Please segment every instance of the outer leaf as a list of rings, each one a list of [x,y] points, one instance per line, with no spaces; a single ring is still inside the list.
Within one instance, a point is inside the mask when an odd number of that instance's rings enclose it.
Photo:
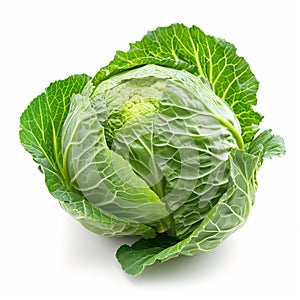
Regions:
[[[255,175],[259,158],[248,154],[240,150],[233,150],[229,158],[230,166],[230,177],[227,192],[222,196],[220,200],[209,213],[197,229],[194,230],[189,237],[181,241],[177,242],[166,237],[147,241],[143,240],[137,242],[130,247],[126,245],[120,247],[116,255],[124,270],[129,274],[134,276],[140,274],[146,266],[150,266],[156,261],[165,261],[170,259],[179,255],[185,255],[189,256],[201,252],[205,252],[211,250],[219,244],[227,237],[244,223],[248,216],[255,196]]]
[[[272,130],[265,130],[253,139],[250,143],[246,145],[246,151],[251,154],[262,157],[261,158],[261,162],[262,164],[264,158],[272,158],[273,156],[277,156],[284,155],[286,151],[284,142],[281,136],[275,135],[272,134]]]
[[[141,41],[131,44],[129,52],[117,52],[114,58],[107,67],[102,68],[96,75],[93,81],[96,85],[110,76],[128,69],[147,64],[156,64],[166,66],[177,69],[183,69],[197,75],[202,75],[207,78],[216,94],[228,103],[235,113],[238,118],[242,128],[243,138],[245,142],[249,142],[253,137],[257,129],[255,129],[262,119],[261,115],[253,111],[252,106],[257,104],[256,94],[258,87],[258,83],[250,69],[249,65],[243,58],[236,55],[236,48],[231,44],[221,39],[215,38],[206,34],[198,28],[194,26],[189,28],[181,24],[174,24],[167,27],[160,27],[153,31],[147,33]]]
[[[73,75],[64,80],[56,81],[46,88],[46,91],[33,100],[23,113],[20,119],[21,126],[20,135],[21,142],[25,149],[33,156],[34,160],[44,168],[51,170],[57,174],[63,184],[66,184],[65,172],[64,172],[62,164],[61,141],[61,133],[63,123],[69,110],[70,102],[70,97],[75,93],[80,93],[90,78],[86,75]]]
[[[116,255],[118,260],[122,267],[122,269],[130,275],[134,276],[138,275],[143,271],[146,266],[149,266],[155,262],[156,258],[159,254],[167,249],[173,249],[179,241],[169,236],[164,235],[160,235],[153,239],[146,239],[142,238],[136,242],[131,246],[126,245],[122,245],[117,251]]]
[[[111,214],[93,206],[81,196],[65,188],[60,182],[57,176],[50,172],[46,171],[45,175],[46,177],[46,183],[51,194],[57,199],[64,210],[65,210],[85,227],[90,230],[98,234],[109,236],[126,236],[139,235],[148,238],[153,238],[156,234],[154,229],[141,223],[131,220],[119,218]]]

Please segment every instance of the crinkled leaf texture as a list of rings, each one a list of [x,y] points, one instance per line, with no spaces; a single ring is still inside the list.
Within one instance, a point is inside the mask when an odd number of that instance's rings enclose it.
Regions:
[[[63,208],[89,230],[102,235],[143,236],[131,246],[123,245],[117,252],[117,257],[124,270],[134,277],[156,261],[165,261],[179,255],[192,255],[210,250],[222,242],[225,238],[244,224],[255,201],[255,193],[257,186],[256,174],[264,159],[285,154],[284,142],[281,137],[272,134],[270,130],[257,133],[262,116],[254,111],[258,83],[247,62],[236,54],[236,48],[226,41],[207,35],[195,26],[189,28],[181,24],[175,24],[146,33],[142,40],[132,44],[127,52],[118,51],[113,60],[99,71],[93,79],[86,75],[76,75],[52,83],[43,93],[33,100],[21,116],[20,140],[44,174],[47,187]],[[152,89],[141,103],[149,108],[144,113],[143,126],[139,128],[139,121],[134,114],[118,119],[120,111],[115,112],[118,99],[111,108],[104,100],[105,86],[110,90],[122,76],[133,76],[128,70],[138,70],[144,65],[156,65],[189,73],[191,79],[174,78],[164,75],[153,94],[160,91],[162,82],[163,90],[159,97],[153,100]],[[214,180],[211,185],[218,185],[218,192],[203,202],[207,180],[205,166]],[[178,172],[181,166],[177,151],[185,151],[186,160],[183,167],[194,172]],[[224,155],[213,164],[209,163],[208,157],[224,151]],[[184,188],[192,196],[182,205],[180,201]],[[153,80],[155,74],[148,74],[147,79],[135,78],[137,84]],[[145,165],[157,152],[160,158],[151,165]],[[211,171],[217,166],[224,171],[221,177]],[[210,130],[213,143],[207,143],[205,135]],[[226,138],[222,147],[217,143],[220,137]],[[212,138],[221,127],[222,134],[218,134],[216,141]],[[175,191],[170,198],[165,197],[168,190]],[[98,202],[98,195],[103,195],[102,202]],[[156,181],[163,175],[165,182]],[[113,130],[107,125],[114,122]],[[201,165],[202,169],[195,167],[195,163]],[[171,226],[173,230],[162,233]],[[122,84],[131,78],[123,79]],[[152,119],[154,110],[156,119]]]
[[[117,217],[111,214],[93,206],[85,198],[74,192],[69,184],[68,172],[64,166],[63,158],[62,139],[62,128],[70,107],[70,100],[73,95],[80,93],[87,84],[90,79],[87,75],[73,75],[64,80],[60,80],[53,83],[42,94],[35,98],[21,116],[21,122],[20,139],[22,144],[27,151],[32,154],[35,161],[39,164],[41,169],[45,175],[46,183],[51,194],[58,199],[62,207],[70,214],[82,223],[87,228],[96,233],[106,235],[139,235],[147,237],[154,237],[156,234],[153,228],[138,222],[131,220]]]
[[[81,223],[85,227],[91,231],[104,236],[131,236],[133,235],[151,238],[155,237],[156,233],[151,227],[131,220],[118,218],[115,216],[95,207],[83,197],[69,190],[61,184],[58,177],[54,174],[46,170],[45,175],[47,184],[49,191],[55,198],[59,200],[60,205],[73,217]]]
[[[285,153],[285,146],[282,138],[271,134],[271,130],[266,130],[260,134],[248,145],[249,153],[242,150],[233,149],[230,154],[229,159],[230,170],[227,190],[201,223],[199,227],[192,232],[187,238],[179,241],[171,237],[162,235],[154,239],[142,239],[133,244],[132,246],[124,245],[119,248],[116,255],[125,272],[133,276],[140,274],[145,268],[153,264],[157,261],[163,262],[180,255],[190,256],[197,253],[209,251],[217,246],[227,237],[243,225],[248,217],[255,200],[255,196],[257,185],[256,176],[257,172],[265,157],[271,158]]]
[[[237,55],[235,46],[225,40],[206,35],[202,30],[195,26],[189,28],[182,24],[173,24],[167,27],[160,27],[153,31],[148,32],[141,41],[130,44],[130,50],[126,52],[118,51],[109,65],[101,69],[96,75],[93,80],[96,85],[108,77],[121,72],[125,70],[148,64],[155,64],[188,71],[195,75],[202,75],[208,79],[215,94],[227,102],[235,113],[241,125],[242,129],[243,138],[245,142],[251,141],[257,130],[258,125],[262,119],[261,115],[253,110],[252,106],[256,105],[257,101],[256,94],[258,87],[258,82],[244,58]]]
[[[106,211],[111,213],[115,216],[126,219],[139,221],[143,224],[150,224],[155,227],[157,231],[164,231],[167,229],[159,220],[163,219],[169,215],[164,203],[160,199],[139,176],[135,174],[128,162],[115,152],[109,149],[105,141],[104,128],[98,120],[97,115],[90,103],[90,99],[86,96],[80,95],[76,95],[72,97],[70,111],[66,119],[63,129],[63,159],[70,178],[69,181],[75,189],[84,195],[85,199],[98,208],[102,208]]]
[[[264,158],[271,158],[274,156],[279,156],[283,154],[285,154],[285,145],[283,139],[278,135],[273,135],[271,130],[270,129],[264,131],[257,135],[258,136],[245,146],[247,152],[257,156],[261,156],[260,166],[262,163]]]
[[[155,65],[147,65],[115,76],[99,84],[94,94],[101,99],[105,99],[108,104],[107,111],[114,110],[119,106],[122,110],[122,102],[128,93],[129,101],[133,98],[132,91],[138,90],[138,95],[136,100],[141,101],[141,95],[147,95],[147,100],[154,97],[159,104],[155,116],[151,114],[142,115],[142,122],[138,119],[136,110],[133,122],[128,122],[116,133],[111,147],[114,151],[127,159],[135,172],[151,186],[155,183],[154,189],[168,208],[173,217],[173,230],[177,237],[183,238],[191,233],[198,225],[215,204],[226,189],[228,179],[227,172],[227,162],[229,150],[238,146],[243,147],[239,123],[235,115],[225,102],[214,94],[204,76],[195,76],[183,70],[176,70]],[[164,181],[160,182],[160,174]],[[149,101],[144,106],[149,107]],[[113,93],[116,88],[118,92]],[[123,112],[122,116],[127,113]]]
[[[122,246],[117,252],[117,257],[123,268],[129,275],[137,275],[142,272],[145,267],[150,265],[157,261],[165,261],[179,255],[185,255],[190,256],[196,253],[209,251],[220,243],[230,234],[237,229],[244,223],[248,216],[255,196],[255,188],[254,181],[259,158],[246,153],[241,150],[232,150],[229,158],[230,166],[229,182],[227,190],[201,223],[201,225],[196,229],[185,239],[181,241],[175,241],[167,237],[160,237],[160,239],[150,240],[141,240],[137,242],[130,247],[126,245]]]

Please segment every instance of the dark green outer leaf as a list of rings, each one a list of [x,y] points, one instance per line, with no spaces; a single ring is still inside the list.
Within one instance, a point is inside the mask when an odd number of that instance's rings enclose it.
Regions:
[[[261,115],[253,111],[252,106],[257,104],[256,94],[258,87],[258,82],[244,58],[240,57],[236,54],[236,48],[231,44],[223,40],[207,35],[196,26],[189,28],[181,24],[174,24],[167,27],[160,27],[153,31],[147,33],[142,40],[130,45],[130,50],[127,52],[118,51],[109,65],[101,69],[96,75],[93,80],[96,85],[114,74],[146,64],[156,64],[178,69],[183,69],[197,75],[201,74],[208,79],[214,92],[221,98],[227,102],[233,110],[238,118],[242,128],[243,140],[248,143],[253,137],[257,129],[255,129],[262,119]]]
[[[261,158],[260,165],[262,164],[264,158],[271,158],[275,156],[277,156],[284,155],[286,151],[284,142],[282,138],[278,135],[274,135],[272,134],[272,130],[269,129],[262,132],[255,137],[251,142],[246,145],[245,150],[249,153],[258,156],[258,154]]]
[[[62,166],[61,132],[64,121],[69,110],[70,102],[70,97],[75,93],[80,93],[83,88],[90,79],[91,78],[85,74],[81,75],[73,75],[64,80],[60,80],[50,84],[43,93],[33,100],[23,113],[20,119],[20,139],[21,143],[24,147],[42,167],[55,172],[62,182],[65,183],[65,173]]]
[[[190,236],[179,242],[167,237],[162,237],[147,241],[143,239],[134,244],[130,247],[126,245],[120,247],[116,254],[119,261],[125,271],[130,275],[134,276],[139,274],[143,271],[145,267],[152,265],[156,261],[165,261],[170,259],[179,255],[185,255],[189,256],[197,253],[209,251],[221,243],[227,237],[244,223],[248,216],[254,200],[255,194],[255,175],[259,158],[248,154],[241,150],[233,150],[229,158],[230,166],[230,172],[228,189],[199,226],[198,228],[194,230]]]

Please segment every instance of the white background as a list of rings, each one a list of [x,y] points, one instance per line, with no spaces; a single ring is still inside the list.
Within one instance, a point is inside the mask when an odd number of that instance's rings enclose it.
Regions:
[[[1,170],[0,243],[0,299],[116,299],[220,299],[300,299],[296,284],[300,282],[299,273],[299,221],[300,217],[299,176],[299,90],[299,33],[296,28],[297,1],[193,1],[189,0],[177,1],[150,0],[146,1],[17,1],[1,1],[0,8],[0,89]],[[111,60],[116,50],[127,50],[129,42],[138,41],[147,31],[175,22],[182,22],[189,26],[196,25],[209,34],[223,38],[235,44],[240,55],[245,57],[260,82],[259,103],[256,109],[265,116],[262,128],[273,128],[274,132],[283,136],[287,146],[287,156],[265,162],[259,173],[259,187],[256,204],[246,225],[213,251],[189,258],[181,257],[162,264],[156,264],[138,277],[132,278],[123,273],[114,256],[115,251],[119,245],[131,240],[106,238],[90,233],[63,211],[47,191],[42,174],[18,142],[19,116],[34,97],[41,93],[50,82],[77,73],[94,74]]]

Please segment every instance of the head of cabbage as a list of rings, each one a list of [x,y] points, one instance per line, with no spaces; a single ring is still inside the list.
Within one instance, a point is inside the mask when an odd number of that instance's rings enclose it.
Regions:
[[[132,235],[144,237],[131,246],[120,246],[117,256],[124,270],[131,275],[137,275],[156,261],[164,261],[179,255],[190,255],[212,249],[245,222],[253,205],[257,186],[256,174],[264,158],[285,153],[283,140],[269,130],[256,135],[261,116],[251,108],[256,102],[255,94],[257,83],[246,62],[227,49],[231,44],[205,35],[198,27],[187,28],[183,25],[175,24],[149,33],[142,41],[132,45],[128,53],[118,52],[114,60],[92,79],[85,75],[75,75],[50,85],[45,92],[35,99],[22,115],[20,136],[23,146],[31,153],[45,175],[46,183],[51,194],[58,199],[62,207],[92,232],[104,235]],[[210,57],[206,55],[202,39],[206,39],[207,47],[211,46]],[[172,32],[172,44],[167,44]],[[147,55],[149,47],[153,50]]]

